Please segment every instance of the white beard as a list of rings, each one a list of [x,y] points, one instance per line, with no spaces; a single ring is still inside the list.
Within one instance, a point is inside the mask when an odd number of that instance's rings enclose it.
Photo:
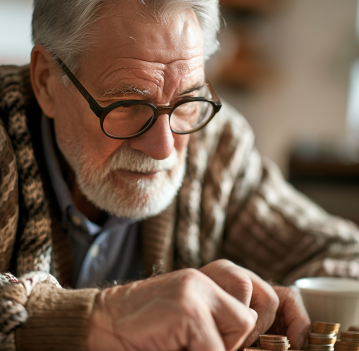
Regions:
[[[176,148],[166,160],[155,160],[150,157],[141,151],[126,147],[118,149],[109,159],[106,164],[104,169],[100,170],[93,168],[90,161],[78,148],[71,156],[66,156],[66,153],[62,152],[69,163],[75,172],[77,181],[80,189],[85,196],[99,208],[112,215],[119,217],[126,217],[136,219],[143,219],[159,214],[169,206],[173,200],[182,184],[185,172],[185,160],[180,164],[178,153]],[[161,172],[153,179],[146,179],[134,176],[128,173],[120,171],[128,171],[142,173]]]

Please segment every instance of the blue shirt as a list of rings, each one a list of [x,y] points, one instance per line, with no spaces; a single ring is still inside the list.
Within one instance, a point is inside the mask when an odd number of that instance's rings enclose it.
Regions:
[[[67,229],[74,257],[74,275],[73,287],[78,288],[89,287],[106,282],[136,280],[144,276],[144,267],[142,255],[140,228],[140,223],[132,219],[109,216],[101,227],[91,221],[78,210],[73,203],[70,191],[63,177],[54,147],[54,143],[50,119],[42,115],[41,127],[42,131],[42,139],[46,164],[51,181],[62,215],[62,219]]]

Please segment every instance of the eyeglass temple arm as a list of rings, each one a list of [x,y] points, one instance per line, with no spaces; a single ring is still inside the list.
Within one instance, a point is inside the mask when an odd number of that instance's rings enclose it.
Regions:
[[[72,73],[69,69],[63,62],[60,58],[56,58],[56,60],[60,66],[63,71],[64,71],[71,81],[76,87],[86,100],[89,103],[90,107],[99,118],[102,112],[101,108],[89,93],[83,86],[80,82]]]
[[[208,79],[206,79],[206,82],[209,87],[209,89],[212,95],[212,101],[216,103],[220,106],[222,106],[222,105],[221,101],[219,97],[215,91],[212,85]]]

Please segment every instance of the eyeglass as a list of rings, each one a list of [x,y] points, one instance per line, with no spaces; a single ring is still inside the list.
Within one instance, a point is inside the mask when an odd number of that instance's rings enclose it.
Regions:
[[[214,116],[218,113],[222,106],[221,102],[210,83],[206,81],[206,87],[212,99],[201,97],[186,97],[176,102],[172,105],[156,106],[149,102],[141,100],[126,100],[113,103],[106,107],[101,107],[62,61],[61,59],[55,58],[64,72],[86,100],[94,113],[100,120],[101,128],[106,135],[115,139],[128,139],[136,137],[146,132],[153,126],[157,119],[162,114],[168,114],[171,132],[178,134],[189,134],[197,131],[206,126]]]

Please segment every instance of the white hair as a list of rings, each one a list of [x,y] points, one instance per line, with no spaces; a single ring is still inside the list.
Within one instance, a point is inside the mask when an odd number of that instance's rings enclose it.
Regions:
[[[84,50],[91,42],[91,26],[100,18],[97,14],[99,9],[117,0],[34,0],[34,8],[32,22],[32,37],[34,45],[39,44],[44,46],[47,51],[60,57],[72,71],[76,72],[78,68],[78,60]],[[197,17],[203,33],[204,41],[204,53],[206,61],[218,48],[219,46],[217,39],[217,34],[220,28],[220,18],[218,0],[125,0],[128,1],[135,1],[141,5],[145,10],[152,11],[156,19],[165,21],[168,17],[177,12],[186,9],[192,9]]]

